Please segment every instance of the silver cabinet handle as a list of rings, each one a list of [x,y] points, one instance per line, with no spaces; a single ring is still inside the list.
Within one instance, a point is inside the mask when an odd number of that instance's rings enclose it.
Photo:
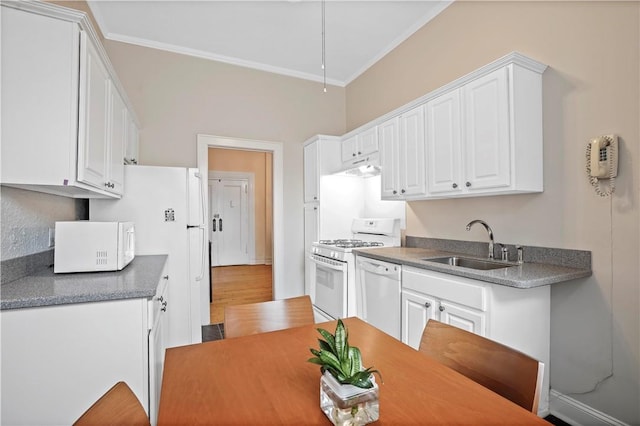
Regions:
[[[405,189],[402,189],[401,192],[403,194],[406,192]]]
[[[397,193],[397,191],[395,190],[393,190],[393,194],[396,195]]]
[[[457,183],[453,183],[452,186],[454,189],[458,187]]]
[[[466,187],[471,187],[471,183],[467,181],[465,184]]]
[[[168,280],[169,279],[169,275],[165,275],[164,277],[163,275],[163,279]]]
[[[424,306],[427,308],[430,308],[431,307],[431,303],[429,302],[425,302]]]
[[[445,307],[441,305],[439,307],[439,311],[442,312],[445,310]]]

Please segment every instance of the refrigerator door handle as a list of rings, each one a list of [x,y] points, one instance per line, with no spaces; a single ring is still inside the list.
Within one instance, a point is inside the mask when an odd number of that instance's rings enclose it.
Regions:
[[[215,217],[212,221],[212,232],[216,232],[217,231],[216,226],[216,220]]]
[[[222,232],[222,218],[220,218],[219,221],[219,231]]]
[[[205,227],[203,226],[198,226],[200,232],[202,244],[201,245],[201,266],[199,275],[195,278],[196,281],[200,281],[204,278],[206,253],[205,252],[205,246],[206,236]]]

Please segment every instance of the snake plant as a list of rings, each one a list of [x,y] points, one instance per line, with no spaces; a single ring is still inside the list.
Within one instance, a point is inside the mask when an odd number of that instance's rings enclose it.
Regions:
[[[348,342],[348,332],[342,321],[339,318],[334,335],[326,330],[318,328],[318,331],[324,339],[318,339],[320,347],[319,350],[311,348],[310,351],[315,356],[307,360],[309,362],[320,365],[322,373],[328,371],[340,384],[350,384],[358,387],[367,389],[373,387],[373,383],[371,380],[373,372],[380,375],[379,371],[372,368],[363,368],[361,353],[357,347],[350,346]]]

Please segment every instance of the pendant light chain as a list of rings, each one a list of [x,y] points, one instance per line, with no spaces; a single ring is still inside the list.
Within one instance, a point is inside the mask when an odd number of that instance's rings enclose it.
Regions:
[[[325,0],[321,0],[321,4],[322,26],[322,59],[323,81],[323,90],[326,94],[327,91],[326,82],[326,61],[325,46],[326,48],[325,41]]]

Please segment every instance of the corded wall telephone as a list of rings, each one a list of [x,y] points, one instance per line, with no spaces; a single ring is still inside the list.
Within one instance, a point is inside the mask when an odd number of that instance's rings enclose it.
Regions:
[[[591,140],[587,146],[586,153],[586,168],[590,183],[594,186],[596,193],[602,197],[610,196],[615,190],[615,177],[617,176],[618,162],[618,137],[615,135],[604,135]],[[605,190],[601,189],[599,179],[609,179],[609,186]]]

